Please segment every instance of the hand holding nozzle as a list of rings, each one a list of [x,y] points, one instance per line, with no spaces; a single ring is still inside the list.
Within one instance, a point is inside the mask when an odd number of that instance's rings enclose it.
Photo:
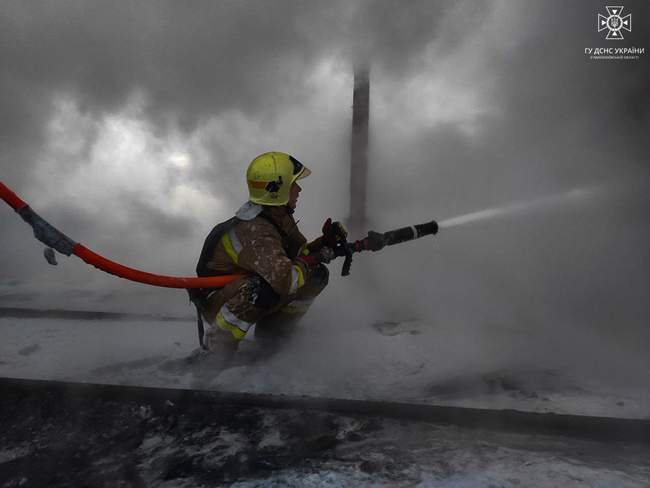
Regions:
[[[345,256],[345,261],[343,266],[342,275],[345,276],[349,275],[352,262],[352,254],[356,252],[369,251],[379,251],[385,247],[413,240],[428,235],[436,235],[439,229],[436,220],[422,224],[405,227],[384,233],[380,233],[373,231],[369,231],[366,238],[352,242],[347,242],[339,244],[335,250],[337,256]]]

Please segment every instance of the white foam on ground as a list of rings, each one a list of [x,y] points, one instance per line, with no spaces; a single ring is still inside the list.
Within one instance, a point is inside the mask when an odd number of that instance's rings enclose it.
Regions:
[[[609,367],[605,357],[601,366],[587,360],[567,363],[565,353],[554,356],[540,352],[533,354],[526,344],[535,343],[538,352],[540,342],[549,338],[498,327],[473,331],[476,344],[467,344],[468,330],[460,330],[457,325],[431,327],[416,320],[384,324],[383,328],[364,323],[352,326],[310,327],[308,320],[286,347],[268,361],[238,366],[222,371],[196,373],[198,368],[211,368],[209,364],[187,364],[178,360],[171,369],[170,362],[188,357],[197,348],[196,327],[193,322],[160,322],[129,320],[62,320],[1,318],[0,323],[3,339],[0,345],[0,376],[122,384],[187,388],[194,387],[234,391],[416,402],[488,408],[512,408],[521,410],[638,418],[650,417],[650,393],[645,385],[625,382],[626,368],[632,377],[650,377],[650,362],[641,347],[629,351],[627,364]],[[503,345],[523,351],[521,359],[504,361],[498,352]],[[585,346],[593,350],[601,347],[593,337]],[[246,341],[242,349],[252,349],[255,343]],[[549,344],[548,351],[556,350],[561,344]]]

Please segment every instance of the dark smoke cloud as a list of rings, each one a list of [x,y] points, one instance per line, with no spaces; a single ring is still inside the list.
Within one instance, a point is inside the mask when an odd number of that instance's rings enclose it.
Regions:
[[[372,216],[385,228],[404,222],[447,217],[578,188],[599,187],[604,192],[582,204],[562,204],[545,212],[528,212],[515,217],[445,230],[432,242],[412,244],[411,251],[391,254],[391,271],[376,263],[377,307],[398,317],[394,310],[412,311],[414,302],[419,313],[441,326],[451,323],[474,323],[489,330],[496,325],[539,333],[547,343],[532,343],[526,351],[508,351],[508,344],[503,344],[504,361],[527,361],[518,356],[542,350],[552,360],[555,345],[574,334],[601,339],[609,353],[607,361],[625,362],[619,355],[629,338],[648,342],[650,243],[647,221],[650,204],[650,171],[647,135],[650,130],[650,57],[650,8],[646,2],[626,3],[625,8],[632,12],[634,29],[619,45],[606,40],[595,30],[595,18],[605,7],[597,2],[541,2],[512,4],[515,14],[511,30],[479,38],[483,43],[476,83],[496,109],[481,116],[478,130],[470,134],[454,123],[439,123],[407,135],[395,136],[391,120],[375,122],[371,195]],[[645,47],[646,53],[635,61],[590,61],[583,48],[612,47]],[[583,364],[598,363],[601,351],[591,350],[578,340],[569,347]],[[413,289],[411,295],[391,294],[394,289]],[[452,48],[446,54],[463,62],[459,53]]]
[[[45,188],[32,185],[33,175],[42,172],[47,140],[53,137],[48,126],[62,99],[71,101],[84,117],[78,129],[83,147],[73,154],[57,156],[58,171],[44,191],[54,195],[58,180],[87,165],[103,119],[128,107],[136,95],[142,100],[142,115],[149,129],[163,139],[175,130],[188,135],[212,118],[238,112],[247,120],[255,120],[260,129],[276,129],[283,111],[301,106],[317,95],[307,77],[322,59],[335,57],[348,64],[369,56],[379,65],[402,74],[415,69],[411,57],[428,44],[448,5],[416,1],[406,11],[396,2],[309,2],[275,1],[198,2],[190,6],[174,2],[97,2],[69,1],[43,4],[17,1],[4,3],[0,15],[0,111],[3,115],[0,136],[3,180],[20,192],[27,187],[39,192]],[[124,240],[116,240],[114,236],[150,236],[136,242],[146,248],[156,248],[159,241],[186,243],[191,226],[201,236],[205,229],[171,215],[124,189],[114,188],[115,207],[103,210],[78,208],[85,202],[69,199],[66,210],[51,204],[46,216],[66,232],[87,242],[98,243],[107,254],[138,260],[138,245],[130,253]],[[202,144],[217,164],[197,165],[188,179],[197,188],[236,202],[242,171],[224,171],[224,167],[244,164],[241,159],[268,148],[235,126],[230,128],[232,139],[212,141],[210,133],[202,137]],[[2,256],[2,267],[7,276],[21,276],[38,268],[32,261],[16,267],[14,256]],[[12,233],[10,251],[17,252],[27,232],[15,232],[15,226],[3,219],[2,232]]]
[[[194,167],[187,182],[203,192],[221,196],[234,208],[241,192],[241,173],[247,157],[278,143],[292,144],[314,159],[345,161],[346,149],[308,150],[320,139],[331,138],[346,147],[349,118],[315,133],[313,139],[251,140],[250,131],[287,134],[286,125],[316,126],[322,114],[310,113],[302,121],[287,121],[286,112],[306,107],[318,95],[309,77],[321,61],[330,57],[349,69],[356,62],[371,59],[371,100],[400,108],[399,91],[417,77],[460,80],[489,108],[475,119],[476,130],[467,133],[456,120],[414,125],[411,131],[398,130],[412,114],[398,111],[379,119],[379,111],[371,111],[370,215],[381,225],[397,226],[418,218],[443,217],[578,186],[648,178],[648,148],[650,59],[647,54],[635,62],[587,60],[583,48],[608,45],[594,28],[596,14],[604,8],[600,2],[429,2],[368,1],[302,2],[290,1],[154,2],[37,2],[4,2],[0,16],[0,153],[3,179],[21,191],[39,171],[48,128],[59,97],[70,97],[88,120],[85,149],[61,163],[61,174],[70,174],[87,164],[96,136],[94,124],[129,105],[134,95],[143,97],[142,118],[161,140],[176,132],[188,137],[204,130],[200,143],[209,155],[208,163]],[[115,188],[115,206],[100,213],[75,203],[52,205],[46,215],[69,234],[131,264],[154,264],[156,254],[171,262],[175,250],[196,245],[212,223],[175,215],[129,191]],[[545,271],[547,262],[557,255],[567,268],[582,251],[569,245],[570,237],[554,244],[538,233],[499,227],[503,241],[492,240],[480,232],[464,229],[448,251],[446,278],[450,289],[466,294],[464,301],[488,300],[483,293],[501,283],[514,293],[522,286],[506,272],[509,256],[537,280],[529,283],[533,290],[550,290],[558,277]],[[7,212],[0,225],[7,251],[0,259],[0,266],[7,279],[41,276],[41,257],[22,260],[23,254],[41,252],[37,245],[27,248],[28,230]],[[617,245],[593,230],[566,234],[584,243],[597,234],[608,257],[630,247],[625,259],[647,269],[647,235],[629,231]],[[650,48],[650,9],[644,1],[625,4],[634,15],[634,31],[622,45]],[[321,192],[320,207],[330,207],[345,199],[346,183]],[[603,205],[590,220],[611,223],[621,220],[617,205]],[[210,133],[211,119],[234,114],[245,121]],[[571,312],[571,300],[557,299],[552,310]],[[192,249],[177,267],[191,270],[196,251]],[[588,272],[580,272],[571,286],[586,288]],[[609,286],[620,286],[617,270],[608,267]],[[478,268],[486,286],[469,286]],[[454,294],[440,286],[436,292],[454,302]],[[633,274],[635,287],[648,284],[641,274]],[[480,252],[459,241],[482,241]],[[597,269],[603,258],[591,256],[589,269]],[[525,297],[516,295],[519,310],[527,310]],[[467,258],[448,257],[461,248]],[[571,228],[570,220],[554,230]],[[307,219],[301,225],[320,227]],[[472,76],[462,75],[470,65]]]
[[[0,21],[0,57],[3,61],[1,109],[6,121],[1,134],[4,146],[38,146],[43,121],[47,120],[53,96],[62,92],[72,94],[84,110],[96,114],[118,110],[135,90],[144,90],[149,119],[163,128],[170,119],[189,131],[206,118],[230,109],[235,109],[271,122],[277,110],[312,96],[304,82],[305,73],[324,55],[338,54],[351,58],[369,55],[375,62],[401,73],[413,55],[431,40],[436,26],[449,6],[420,1],[403,10],[398,2],[309,2],[275,1],[199,2],[190,6],[172,2],[130,2],[124,3],[71,1],[42,4],[15,1],[5,3]]]
[[[477,134],[467,135],[455,124],[440,124],[414,132],[398,140],[391,136],[393,120],[389,120],[376,127],[374,138],[377,167],[400,165],[400,171],[390,173],[396,187],[409,184],[416,195],[425,195],[436,208],[456,212],[574,187],[629,178],[648,177],[648,145],[643,141],[650,128],[650,98],[647,91],[650,78],[650,59],[646,55],[633,62],[618,61],[608,62],[589,60],[582,50],[587,47],[608,47],[594,27],[596,13],[603,9],[598,2],[566,4],[557,2],[537,2],[524,5],[511,4],[518,16],[511,19],[513,30],[495,35],[483,41],[494,43],[476,47],[481,53],[480,69],[477,73],[476,86],[486,85],[483,93],[498,109],[485,115]],[[650,30],[642,27],[645,18],[650,23],[650,10],[646,3],[628,4],[638,27],[621,46],[650,46]],[[501,40],[512,33],[517,41],[507,48]],[[462,57],[452,48],[445,53],[462,64]],[[376,175],[378,188],[387,175]],[[380,206],[389,200],[379,197],[374,203]],[[471,37],[471,29],[464,34]]]

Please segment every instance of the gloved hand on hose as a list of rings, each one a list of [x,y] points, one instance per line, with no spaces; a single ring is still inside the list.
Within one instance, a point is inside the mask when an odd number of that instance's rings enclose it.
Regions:
[[[302,255],[297,258],[306,264],[309,268],[313,268],[322,263],[327,264],[333,260],[336,256],[335,252],[331,247],[324,246],[319,250],[306,255]]]
[[[332,218],[328,218],[323,225],[322,230],[324,244],[329,247],[333,249],[339,244],[346,242],[347,238],[347,231],[341,222],[338,221],[332,222]]]

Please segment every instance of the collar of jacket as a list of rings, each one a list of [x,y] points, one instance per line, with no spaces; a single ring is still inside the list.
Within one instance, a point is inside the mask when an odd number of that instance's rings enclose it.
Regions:
[[[251,220],[258,216],[263,210],[263,206],[252,202],[251,201],[247,201],[238,209],[235,215],[238,219],[246,221]]]

